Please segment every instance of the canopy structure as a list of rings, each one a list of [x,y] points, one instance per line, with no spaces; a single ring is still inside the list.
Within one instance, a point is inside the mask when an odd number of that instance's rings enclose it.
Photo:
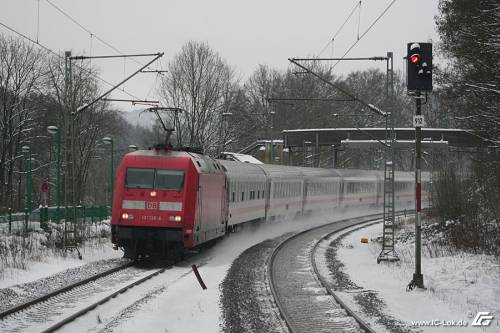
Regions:
[[[306,145],[315,146],[340,146],[343,144],[355,145],[355,141],[360,141],[358,147],[364,143],[368,146],[380,144],[379,140],[383,142],[385,139],[385,128],[321,128],[319,129],[307,129],[285,130],[283,132],[284,147],[302,147]],[[429,144],[434,143],[440,143],[440,145],[447,143],[448,147],[474,148],[491,146],[491,143],[476,135],[471,130],[457,129],[422,128],[422,141]],[[396,146],[401,148],[409,146],[415,139],[415,128],[395,128]]]

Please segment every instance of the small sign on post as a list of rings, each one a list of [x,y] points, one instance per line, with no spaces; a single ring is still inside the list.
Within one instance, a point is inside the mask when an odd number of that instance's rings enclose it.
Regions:
[[[413,118],[413,123],[414,127],[424,127],[425,125],[424,116],[422,115],[415,115]]]

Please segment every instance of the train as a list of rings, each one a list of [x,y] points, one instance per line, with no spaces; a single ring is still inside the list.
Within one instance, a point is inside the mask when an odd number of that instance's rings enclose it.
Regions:
[[[319,212],[332,213],[344,208],[383,207],[383,172],[347,169],[330,169],[247,163],[215,159],[200,153],[158,147],[154,149],[139,150],[125,155],[116,173],[111,224],[112,241],[116,248],[123,248],[125,258],[154,257],[181,258],[187,249],[195,249],[221,238],[245,224],[256,224],[263,221],[271,222]],[[395,172],[395,209],[408,209],[414,207],[414,174],[406,172]],[[428,177],[423,175],[423,197],[428,191]]]

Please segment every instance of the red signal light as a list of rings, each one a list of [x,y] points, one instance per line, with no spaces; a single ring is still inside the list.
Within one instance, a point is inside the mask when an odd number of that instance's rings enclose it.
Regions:
[[[410,56],[410,60],[412,64],[416,64],[421,61],[421,56],[418,54],[414,54]]]

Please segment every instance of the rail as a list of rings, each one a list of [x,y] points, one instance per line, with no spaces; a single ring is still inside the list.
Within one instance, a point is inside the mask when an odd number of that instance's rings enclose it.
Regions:
[[[281,301],[275,286],[275,279],[273,267],[276,256],[283,247],[291,241],[312,231],[339,223],[355,220],[360,220],[357,222],[336,230],[329,234],[335,233],[350,227],[371,221],[381,218],[381,214],[372,214],[367,216],[336,221],[305,230],[293,235],[282,242],[274,249],[269,259],[267,272],[270,285],[271,292],[281,315],[291,333],[298,333],[299,331],[293,326],[291,318],[282,302]],[[357,316],[352,316],[353,311],[351,310],[342,302],[338,304],[345,309],[358,323],[361,328],[367,332],[373,333],[374,331],[356,315]]]

